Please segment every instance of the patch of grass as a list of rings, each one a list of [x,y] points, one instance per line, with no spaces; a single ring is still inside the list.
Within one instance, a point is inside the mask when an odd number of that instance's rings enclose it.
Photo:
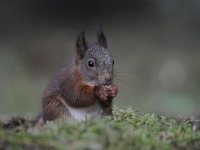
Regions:
[[[196,130],[193,130],[193,124],[191,120],[186,120],[178,118],[165,118],[167,117],[140,113],[139,111],[133,111],[131,108],[126,111],[115,108],[113,117],[107,117],[102,119],[98,119],[84,122],[78,122],[71,120],[65,120],[67,121],[60,120],[53,122],[49,122],[43,127],[35,127],[19,126],[15,128],[10,130],[6,130],[1,127],[0,130],[0,149],[68,149],[73,150],[77,149],[84,150],[100,150],[104,149],[113,150],[124,150],[122,149],[130,150],[134,149],[155,150],[163,150],[180,149],[182,150],[199,149],[200,145],[200,131]]]

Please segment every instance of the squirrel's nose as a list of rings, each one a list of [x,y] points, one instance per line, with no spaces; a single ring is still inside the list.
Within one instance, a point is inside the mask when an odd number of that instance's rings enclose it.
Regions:
[[[112,80],[112,77],[110,75],[106,75],[105,78],[105,85],[110,85]]]

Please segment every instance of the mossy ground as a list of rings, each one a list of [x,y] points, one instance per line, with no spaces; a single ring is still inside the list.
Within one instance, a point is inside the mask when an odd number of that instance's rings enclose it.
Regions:
[[[68,149],[73,150],[77,149],[90,150],[100,150],[104,149],[113,150],[113,149],[118,150],[131,150],[135,149],[137,150],[141,149],[148,150],[164,150],[179,149],[183,150],[198,149],[200,148],[200,131],[194,129],[192,121],[190,119],[170,118],[165,118],[167,117],[140,113],[139,111],[133,111],[131,108],[125,111],[115,108],[113,117],[108,117],[101,119],[83,122],[78,122],[71,120],[66,121],[60,120],[53,122],[49,122],[43,127],[30,127],[26,125],[22,125],[12,129],[4,129],[2,126],[0,129],[0,149],[36,149],[40,150],[49,149]]]

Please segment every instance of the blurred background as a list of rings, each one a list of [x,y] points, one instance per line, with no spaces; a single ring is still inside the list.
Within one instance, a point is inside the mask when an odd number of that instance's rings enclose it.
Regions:
[[[76,52],[74,48],[77,30],[81,26],[85,26],[87,39],[90,41],[96,40],[96,26],[100,25],[103,27],[109,43],[109,47],[115,59],[115,71],[117,75],[115,81],[119,88],[119,93],[115,101],[115,105],[124,109],[129,107],[138,108],[143,112],[170,115],[196,115],[200,113],[200,29],[200,0],[194,0],[118,0],[28,0],[9,0],[0,2],[0,115],[11,115],[15,114],[24,115],[36,115],[41,109],[41,100],[42,94],[45,88],[52,76],[71,61]]]

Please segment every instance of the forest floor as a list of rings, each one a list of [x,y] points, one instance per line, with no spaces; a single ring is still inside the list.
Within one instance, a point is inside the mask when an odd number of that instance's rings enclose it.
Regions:
[[[132,149],[141,150],[188,150],[199,150],[200,146],[200,133],[198,121],[193,119],[173,118],[169,118],[152,114],[144,114],[137,110],[128,109],[125,111],[114,107],[114,114],[112,117],[108,117],[82,122],[78,122],[71,120],[64,121],[64,119],[46,123],[43,127],[36,126],[32,126],[31,123],[25,120],[19,120],[15,122],[15,125],[0,123],[0,150],[8,149],[9,150],[14,149],[43,150],[47,149],[50,150],[58,149],[63,150],[67,149],[72,150],[80,149],[81,150],[119,150],[134,150]]]

